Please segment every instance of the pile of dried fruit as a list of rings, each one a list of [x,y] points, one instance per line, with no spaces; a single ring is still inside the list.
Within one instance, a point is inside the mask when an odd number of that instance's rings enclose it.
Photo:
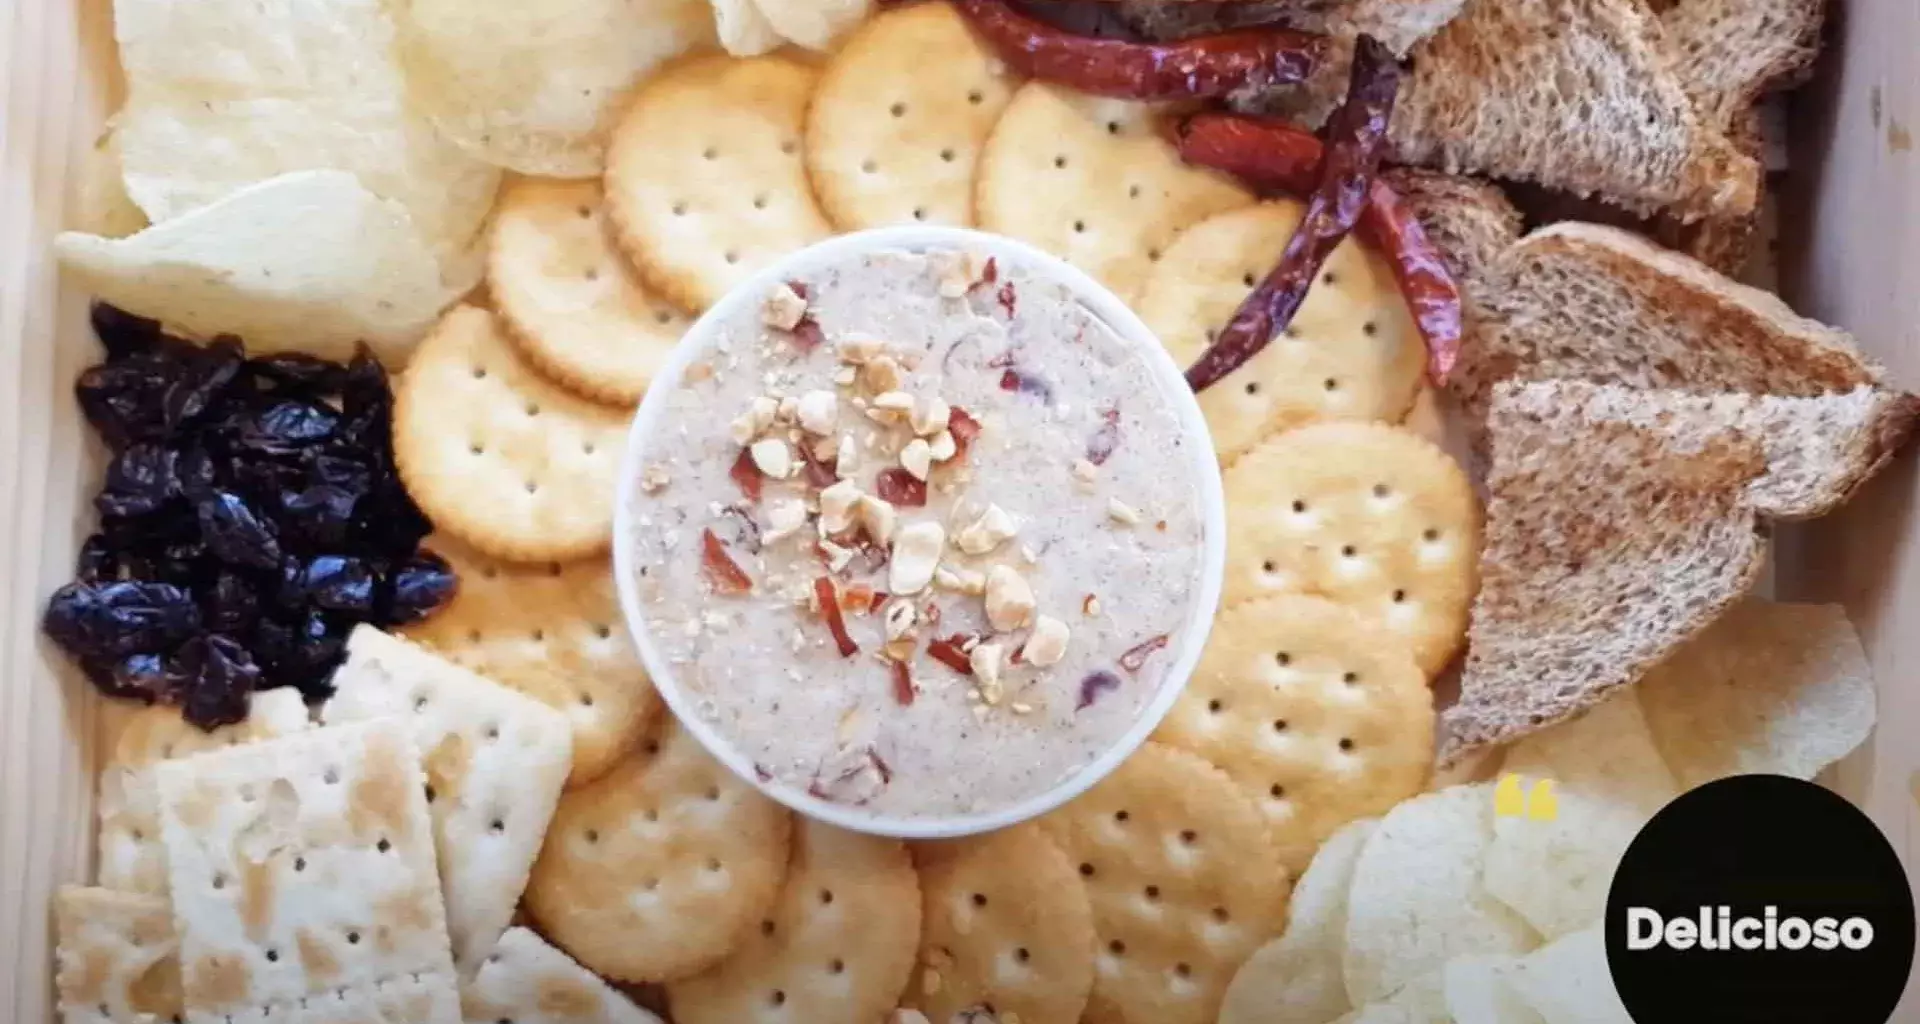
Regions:
[[[398,625],[418,619],[450,598],[457,581],[446,563],[417,546],[431,527],[395,476],[390,446],[390,395],[383,367],[364,352],[345,365],[294,354],[249,360],[232,338],[201,347],[164,334],[157,323],[102,305],[92,318],[108,358],[82,375],[75,388],[84,413],[114,454],[95,504],[100,526],[83,547],[74,581],[52,595],[44,628],[108,695],[179,704],[187,720],[206,729],[244,719],[252,690],[292,685],[311,697],[324,694],[354,624]]]

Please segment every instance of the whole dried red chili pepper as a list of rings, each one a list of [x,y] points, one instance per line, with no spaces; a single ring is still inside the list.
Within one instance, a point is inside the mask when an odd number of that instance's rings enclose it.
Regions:
[[[1443,384],[1457,358],[1464,330],[1461,291],[1418,219],[1390,186],[1376,178],[1359,224],[1360,233],[1390,260],[1401,292],[1413,313],[1428,351],[1428,375],[1435,384]],[[1184,160],[1233,174],[1254,185],[1302,195],[1311,193],[1325,148],[1316,136],[1284,121],[1205,111],[1182,119],[1174,129],[1174,141]]]
[[[1399,83],[1400,69],[1388,47],[1364,35],[1358,41],[1347,98],[1328,123],[1329,141],[1306,212],[1275,268],[1245,300],[1222,331],[1186,374],[1190,386],[1197,392],[1222,379],[1254,356],[1292,321],[1325,260],[1356,225],[1369,199]]]
[[[1146,42],[1081,36],[1020,13],[1003,0],[953,0],[981,36],[1017,73],[1101,96],[1140,100],[1220,98],[1244,87],[1261,88],[1302,82],[1314,71],[1325,54],[1326,41],[1320,37],[1281,28],[1244,29],[1169,42]]]

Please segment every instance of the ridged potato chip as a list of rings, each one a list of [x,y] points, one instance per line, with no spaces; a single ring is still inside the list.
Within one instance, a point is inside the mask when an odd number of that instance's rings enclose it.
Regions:
[[[400,51],[412,95],[446,138],[476,159],[524,174],[566,178],[596,177],[602,169],[606,134],[628,88],[664,61],[716,38],[707,0],[546,0],[537,4],[511,0],[409,0],[398,14]]]
[[[328,169],[349,172],[376,196],[401,203],[442,262],[461,269],[492,204],[500,173],[446,141],[410,99],[397,55],[395,26],[385,0],[309,0],[296,4],[233,0],[196,0],[192,3],[119,0],[113,14],[130,100],[114,121],[129,196],[157,225],[250,185],[295,171]]]
[[[383,361],[398,366],[451,298],[433,252],[399,203],[377,197],[341,171],[302,171],[253,184],[209,205],[122,239],[68,232],[55,239],[56,255],[90,295],[134,313],[158,319],[189,336],[207,338],[226,332],[245,338],[253,355],[297,350],[337,361],[352,357],[357,342],[364,339]]]

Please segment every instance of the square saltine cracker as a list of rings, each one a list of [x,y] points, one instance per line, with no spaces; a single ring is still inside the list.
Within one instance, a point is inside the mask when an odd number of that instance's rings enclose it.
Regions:
[[[453,972],[420,757],[406,719],[391,718],[358,725],[329,727],[160,764],[155,770],[180,954],[184,998],[189,1024],[225,1024],[226,1018],[322,996],[376,989],[380,984],[419,975],[452,980]]]
[[[487,679],[407,641],[362,624],[349,637],[347,659],[334,676],[335,694],[321,713],[329,725],[402,715],[413,724],[413,739],[424,755],[431,813],[455,959],[464,977],[470,977],[510,923],[571,768],[572,732],[566,716],[542,703]]]
[[[58,891],[53,904],[57,936],[55,985],[62,1024],[168,1024],[182,1013],[176,939],[169,906],[164,898],[97,888],[66,886]]]

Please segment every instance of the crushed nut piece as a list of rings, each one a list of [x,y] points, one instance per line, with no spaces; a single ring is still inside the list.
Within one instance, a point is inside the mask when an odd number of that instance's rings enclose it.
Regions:
[[[827,462],[837,459],[837,440],[830,435],[817,437],[812,440],[808,447],[816,461]]]
[[[984,555],[994,550],[1001,544],[1017,534],[1018,526],[1009,513],[996,504],[989,504],[976,520],[959,531],[955,538],[956,547],[970,555]]]
[[[851,477],[859,465],[858,446],[851,434],[840,436],[837,447],[835,467],[836,475],[842,478]]]
[[[878,393],[873,399],[871,405],[874,414],[881,416],[904,416],[910,413],[914,405],[914,398],[908,393],[895,389],[891,389]]]
[[[688,385],[701,383],[713,378],[715,371],[711,362],[703,360],[690,365],[683,374],[682,381],[683,385]]]
[[[731,422],[730,433],[735,442],[744,445],[750,444],[754,439],[760,437],[774,421],[778,407],[777,401],[769,397],[761,396],[753,399],[747,411]]]
[[[799,406],[798,400],[790,396],[784,396],[778,399],[775,415],[775,421],[784,424],[791,424],[796,420]]]
[[[666,468],[658,464],[650,464],[643,470],[641,482],[643,491],[650,494],[658,492],[670,484],[670,474]]]
[[[929,449],[931,457],[935,462],[945,462],[953,458],[957,453],[957,444],[950,431],[942,430],[933,435],[929,443]]]
[[[832,433],[836,426],[838,414],[838,398],[831,391],[815,390],[806,393],[798,400],[796,416],[802,428],[815,435],[826,435]]]
[[[1134,509],[1118,499],[1113,497],[1109,502],[1107,511],[1109,518],[1118,523],[1129,526],[1137,525],[1141,518],[1139,513]]]
[[[766,439],[752,443],[750,451],[754,464],[766,476],[773,479],[785,479],[791,476],[797,465],[786,442],[778,439]]]
[[[837,368],[832,378],[836,385],[844,387],[851,387],[858,378],[858,371],[856,367],[850,365]]]
[[[775,286],[768,296],[762,308],[762,320],[767,325],[781,330],[790,331],[797,327],[806,314],[807,303],[792,286],[784,282]]]
[[[944,254],[938,266],[939,275],[938,292],[943,298],[954,299],[962,298],[985,277],[988,263],[990,258],[977,252],[969,251],[958,254]]]
[[[763,544],[772,544],[793,535],[806,525],[807,511],[804,503],[797,500],[788,499],[774,504],[768,511],[768,524],[762,535]]]
[[[866,362],[861,369],[861,382],[870,391],[877,393],[899,390],[904,375],[899,363],[890,355],[878,355]]]
[[[1010,710],[1017,715],[1025,715],[1031,713],[1033,709],[1031,705],[1024,702],[1014,702],[1009,705]]]
[[[1038,552],[1030,545],[1022,545],[1020,549],[1020,554],[1023,561],[1030,565],[1037,565],[1039,558]]]
[[[1023,649],[1023,659],[1037,667],[1045,668],[1058,663],[1064,655],[1069,635],[1069,628],[1061,621],[1048,615],[1041,615],[1036,618],[1033,630]]]
[[[1083,483],[1092,483],[1098,476],[1098,467],[1089,460],[1082,458],[1075,461],[1071,471],[1074,478]]]
[[[974,674],[977,691],[984,702],[989,705],[997,704],[1002,696],[1000,678],[1005,656],[1005,647],[997,642],[979,643],[969,654],[969,664]]]
[[[889,589],[896,594],[916,594],[928,586],[938,566],[945,539],[945,530],[936,522],[917,522],[900,529],[893,544],[889,569]]]
[[[913,603],[905,599],[895,599],[888,604],[883,614],[884,633],[889,641],[895,641],[907,636],[913,629],[917,621],[918,613]]]
[[[899,457],[900,465],[917,480],[925,481],[930,474],[932,462],[931,448],[925,439],[915,438],[902,448]]]
[[[855,517],[875,543],[885,545],[893,539],[897,517],[895,507],[885,500],[867,495],[861,495],[856,504]]]
[[[950,419],[951,408],[948,403],[937,397],[925,397],[915,402],[909,417],[909,424],[914,433],[921,437],[930,437],[946,430]]]
[[[1019,572],[1007,565],[996,565],[988,573],[985,591],[985,606],[988,620],[996,630],[1009,631],[1023,628],[1031,622],[1036,603],[1032,589]]]
[[[936,575],[936,581],[942,588],[971,596],[979,596],[985,592],[986,579],[983,573],[967,569],[947,569],[943,567]]]
[[[855,522],[856,509],[863,496],[853,481],[843,479],[824,489],[819,495],[821,516],[820,527],[823,534],[837,535],[851,528]]]
[[[862,365],[879,356],[885,351],[886,346],[883,340],[871,336],[861,335],[850,335],[840,339],[836,345],[836,354],[841,361],[856,366]]]
[[[1098,617],[1102,611],[1102,606],[1096,595],[1089,593],[1083,599],[1082,607],[1083,615],[1090,617]]]
[[[900,662],[910,662],[915,652],[916,646],[915,640],[909,636],[887,642],[881,647],[881,652],[884,657]]]

